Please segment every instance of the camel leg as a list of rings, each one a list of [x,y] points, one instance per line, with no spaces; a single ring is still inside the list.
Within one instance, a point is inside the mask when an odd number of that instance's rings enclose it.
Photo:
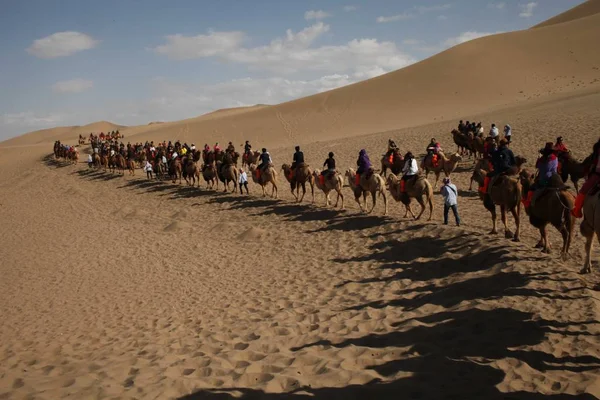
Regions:
[[[514,238],[514,237],[513,233],[509,230],[508,225],[507,217],[506,208],[505,206],[500,206],[501,214],[501,220],[504,226],[505,234],[505,238],[510,239]]]
[[[328,208],[330,204],[329,195],[329,191],[324,191],[326,203],[325,207]]]
[[[302,195],[298,201],[298,203],[301,203],[305,195],[306,191],[306,187],[305,183],[303,183],[300,185],[302,189]]]
[[[266,194],[265,185],[261,185],[262,190],[263,194],[263,197],[266,197]]]
[[[492,221],[492,226],[493,224],[492,231],[489,233],[492,234],[497,234],[497,218],[496,207],[494,206],[493,210],[490,210]]]
[[[591,252],[592,252],[594,236],[596,236],[596,232],[592,232],[590,236],[586,237],[585,250],[586,256],[584,265],[580,273],[583,274],[591,273]]]
[[[433,209],[433,199],[430,197],[428,197],[428,199],[430,214],[428,220],[429,221],[431,221],[432,217]]]
[[[512,213],[514,220],[515,218],[516,229],[513,241],[515,242],[519,242],[520,240],[520,217],[521,201],[519,201],[516,207],[511,209],[511,213]],[[548,244],[546,240],[546,243],[549,250],[549,246]]]
[[[361,195],[359,193],[357,197],[355,194],[355,200],[359,206],[360,210],[364,212],[362,204],[360,200]]]
[[[542,236],[543,246],[542,252],[546,254],[551,254],[551,250],[548,238],[547,227],[545,224],[540,228],[539,229]]]
[[[383,198],[384,204],[384,214],[382,215],[386,216],[388,211],[388,207],[387,196],[384,190],[383,190],[380,192]]]
[[[538,243],[533,247],[536,248],[541,248],[543,249],[545,245],[544,240],[544,234],[542,230],[542,228],[539,228],[540,235],[540,239]]]
[[[337,189],[338,199],[341,198],[341,205],[340,209],[343,210],[344,208],[344,197],[342,193],[341,189]],[[336,202],[336,208],[337,206],[337,200]]]
[[[422,196],[421,197],[417,197],[416,199],[421,208],[420,211],[420,212],[416,218],[415,216],[415,220],[419,220],[424,212],[426,207],[424,202]]]
[[[314,184],[312,180],[308,183],[310,183],[312,199],[312,204],[316,203],[315,202],[314,189]]]
[[[440,172],[434,172],[435,174],[436,179],[434,185],[433,189],[435,190],[437,187],[438,182],[439,180]]]
[[[298,187],[293,185],[292,183],[291,185],[291,192],[294,197],[297,203],[298,201],[298,194],[297,196],[298,191]],[[296,189],[296,193],[294,192]]]
[[[376,205],[377,192],[371,192],[372,197],[372,201],[373,203],[371,209],[366,213],[369,214],[374,211],[374,209]],[[366,199],[365,201],[365,209],[366,207]]]

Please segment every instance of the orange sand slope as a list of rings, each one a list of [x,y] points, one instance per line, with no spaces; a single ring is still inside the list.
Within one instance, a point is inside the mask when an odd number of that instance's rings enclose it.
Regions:
[[[596,14],[600,13],[600,0],[589,0],[567,11],[549,19],[533,27],[534,28],[538,28],[570,21],[578,19],[583,18]]]

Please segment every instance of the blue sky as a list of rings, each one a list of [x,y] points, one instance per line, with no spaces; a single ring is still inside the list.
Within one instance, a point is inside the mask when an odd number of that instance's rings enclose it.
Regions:
[[[65,125],[81,125],[103,119],[128,125],[193,117],[215,109],[262,103],[273,104],[352,83],[403,67],[461,42],[488,34],[527,28],[583,2],[579,0],[498,1],[470,0],[441,1],[343,0],[218,0],[117,0],[91,1],[69,0],[4,0],[0,17],[0,140],[32,130]]]

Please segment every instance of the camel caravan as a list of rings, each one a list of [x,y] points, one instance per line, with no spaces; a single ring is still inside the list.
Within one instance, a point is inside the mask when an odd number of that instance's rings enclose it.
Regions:
[[[366,151],[360,149],[355,169],[347,168],[343,176],[337,169],[334,153],[330,152],[321,170],[312,168],[305,161],[303,152],[296,146],[292,164],[282,164],[281,170],[297,203],[303,202],[308,187],[311,193],[311,202],[315,202],[314,186],[324,194],[326,207],[330,206],[330,193],[337,195],[334,207],[344,209],[344,178],[362,212],[373,213],[379,198],[383,203],[383,216],[388,214],[388,192],[392,199],[403,204],[405,208],[404,217],[419,220],[428,209],[427,221],[431,220],[433,212],[433,198],[440,176],[444,176],[443,190],[450,182],[450,177],[466,159],[472,158],[471,186],[477,182],[479,199],[491,217],[491,234],[497,234],[497,210],[499,209],[505,237],[514,241],[520,241],[521,219],[523,208],[532,226],[539,230],[540,238],[536,246],[546,253],[551,253],[546,226],[551,225],[562,235],[561,258],[567,260],[577,218],[583,218],[580,229],[586,240],[586,260],[581,273],[591,272],[591,253],[594,237],[600,238],[600,198],[597,194],[600,181],[600,140],[594,145],[592,154],[579,162],[567,148],[561,136],[540,150],[534,169],[524,168],[528,161],[525,157],[513,154],[511,147],[512,128],[506,124],[503,136],[493,123],[488,135],[484,137],[481,123],[460,122],[457,129],[453,129],[450,133],[457,147],[456,151],[445,154],[437,140],[432,137],[419,164],[411,151],[403,154],[391,138],[388,142],[388,147],[381,159],[381,170],[375,170]],[[224,192],[248,191],[246,169],[253,182],[261,187],[263,196],[278,197],[278,174],[268,150],[254,151],[247,140],[243,146],[244,150],[241,155],[230,141],[223,151],[217,142],[212,148],[206,144],[199,150],[194,144],[165,142],[127,143],[117,140],[116,136],[123,137],[118,132],[103,136],[90,134],[91,153],[88,157],[89,168],[124,175],[127,169],[132,176],[139,167],[145,172],[148,179],[168,179],[180,185],[184,179],[188,185],[199,187],[202,177],[208,189],[218,189],[221,183]],[[54,145],[54,157],[75,165],[80,157],[76,146],[68,146],[57,141]],[[412,209],[413,198],[421,208],[415,216]],[[509,229],[508,214],[514,219],[515,231]],[[566,183],[570,180],[575,187],[576,195],[572,194]],[[432,172],[436,178],[433,184],[427,179]],[[578,184],[582,179],[584,183],[580,190]],[[367,206],[369,196],[372,204]],[[459,219],[454,208],[458,225]]]

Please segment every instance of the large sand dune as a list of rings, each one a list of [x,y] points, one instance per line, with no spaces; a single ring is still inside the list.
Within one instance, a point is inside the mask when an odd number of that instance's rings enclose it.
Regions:
[[[462,227],[440,225],[442,199],[436,192],[434,218],[430,223],[402,219],[404,208],[390,199],[390,216],[383,217],[380,203],[372,216],[360,214],[346,186],[346,211],[323,208],[323,194],[316,192],[316,204],[294,204],[286,181],[279,176],[281,200],[262,199],[258,187],[250,183],[250,197],[146,180],[138,169],[134,178],[91,170],[83,163],[71,166],[50,156],[53,140],[76,140],[78,133],[115,126],[104,123],[95,126],[56,128],[13,139],[0,145],[0,208],[2,212],[0,259],[0,398],[272,399],[297,398],[340,399],[591,399],[600,396],[600,326],[598,320],[599,272],[580,276],[584,242],[577,231],[568,262],[558,258],[559,234],[550,230],[554,253],[548,256],[533,248],[539,235],[524,218],[521,244],[488,234],[491,222],[475,192],[467,191],[473,161],[464,161],[452,178],[458,187]],[[598,15],[579,15],[562,23],[485,38],[462,45],[402,70],[351,86],[278,105],[217,112],[183,121],[122,128],[128,140],[180,139],[197,143],[251,139],[256,147],[268,146],[277,165],[291,161],[291,144],[302,143],[309,165],[320,166],[328,151],[335,151],[340,170],[354,165],[359,148],[365,148],[376,163],[391,136],[404,149],[420,154],[433,134],[449,152],[455,149],[449,132],[458,117],[514,126],[514,151],[533,161],[543,143],[561,134],[578,158],[585,157],[600,133],[599,53],[593,45],[600,32]],[[509,55],[516,63],[502,62]]]

